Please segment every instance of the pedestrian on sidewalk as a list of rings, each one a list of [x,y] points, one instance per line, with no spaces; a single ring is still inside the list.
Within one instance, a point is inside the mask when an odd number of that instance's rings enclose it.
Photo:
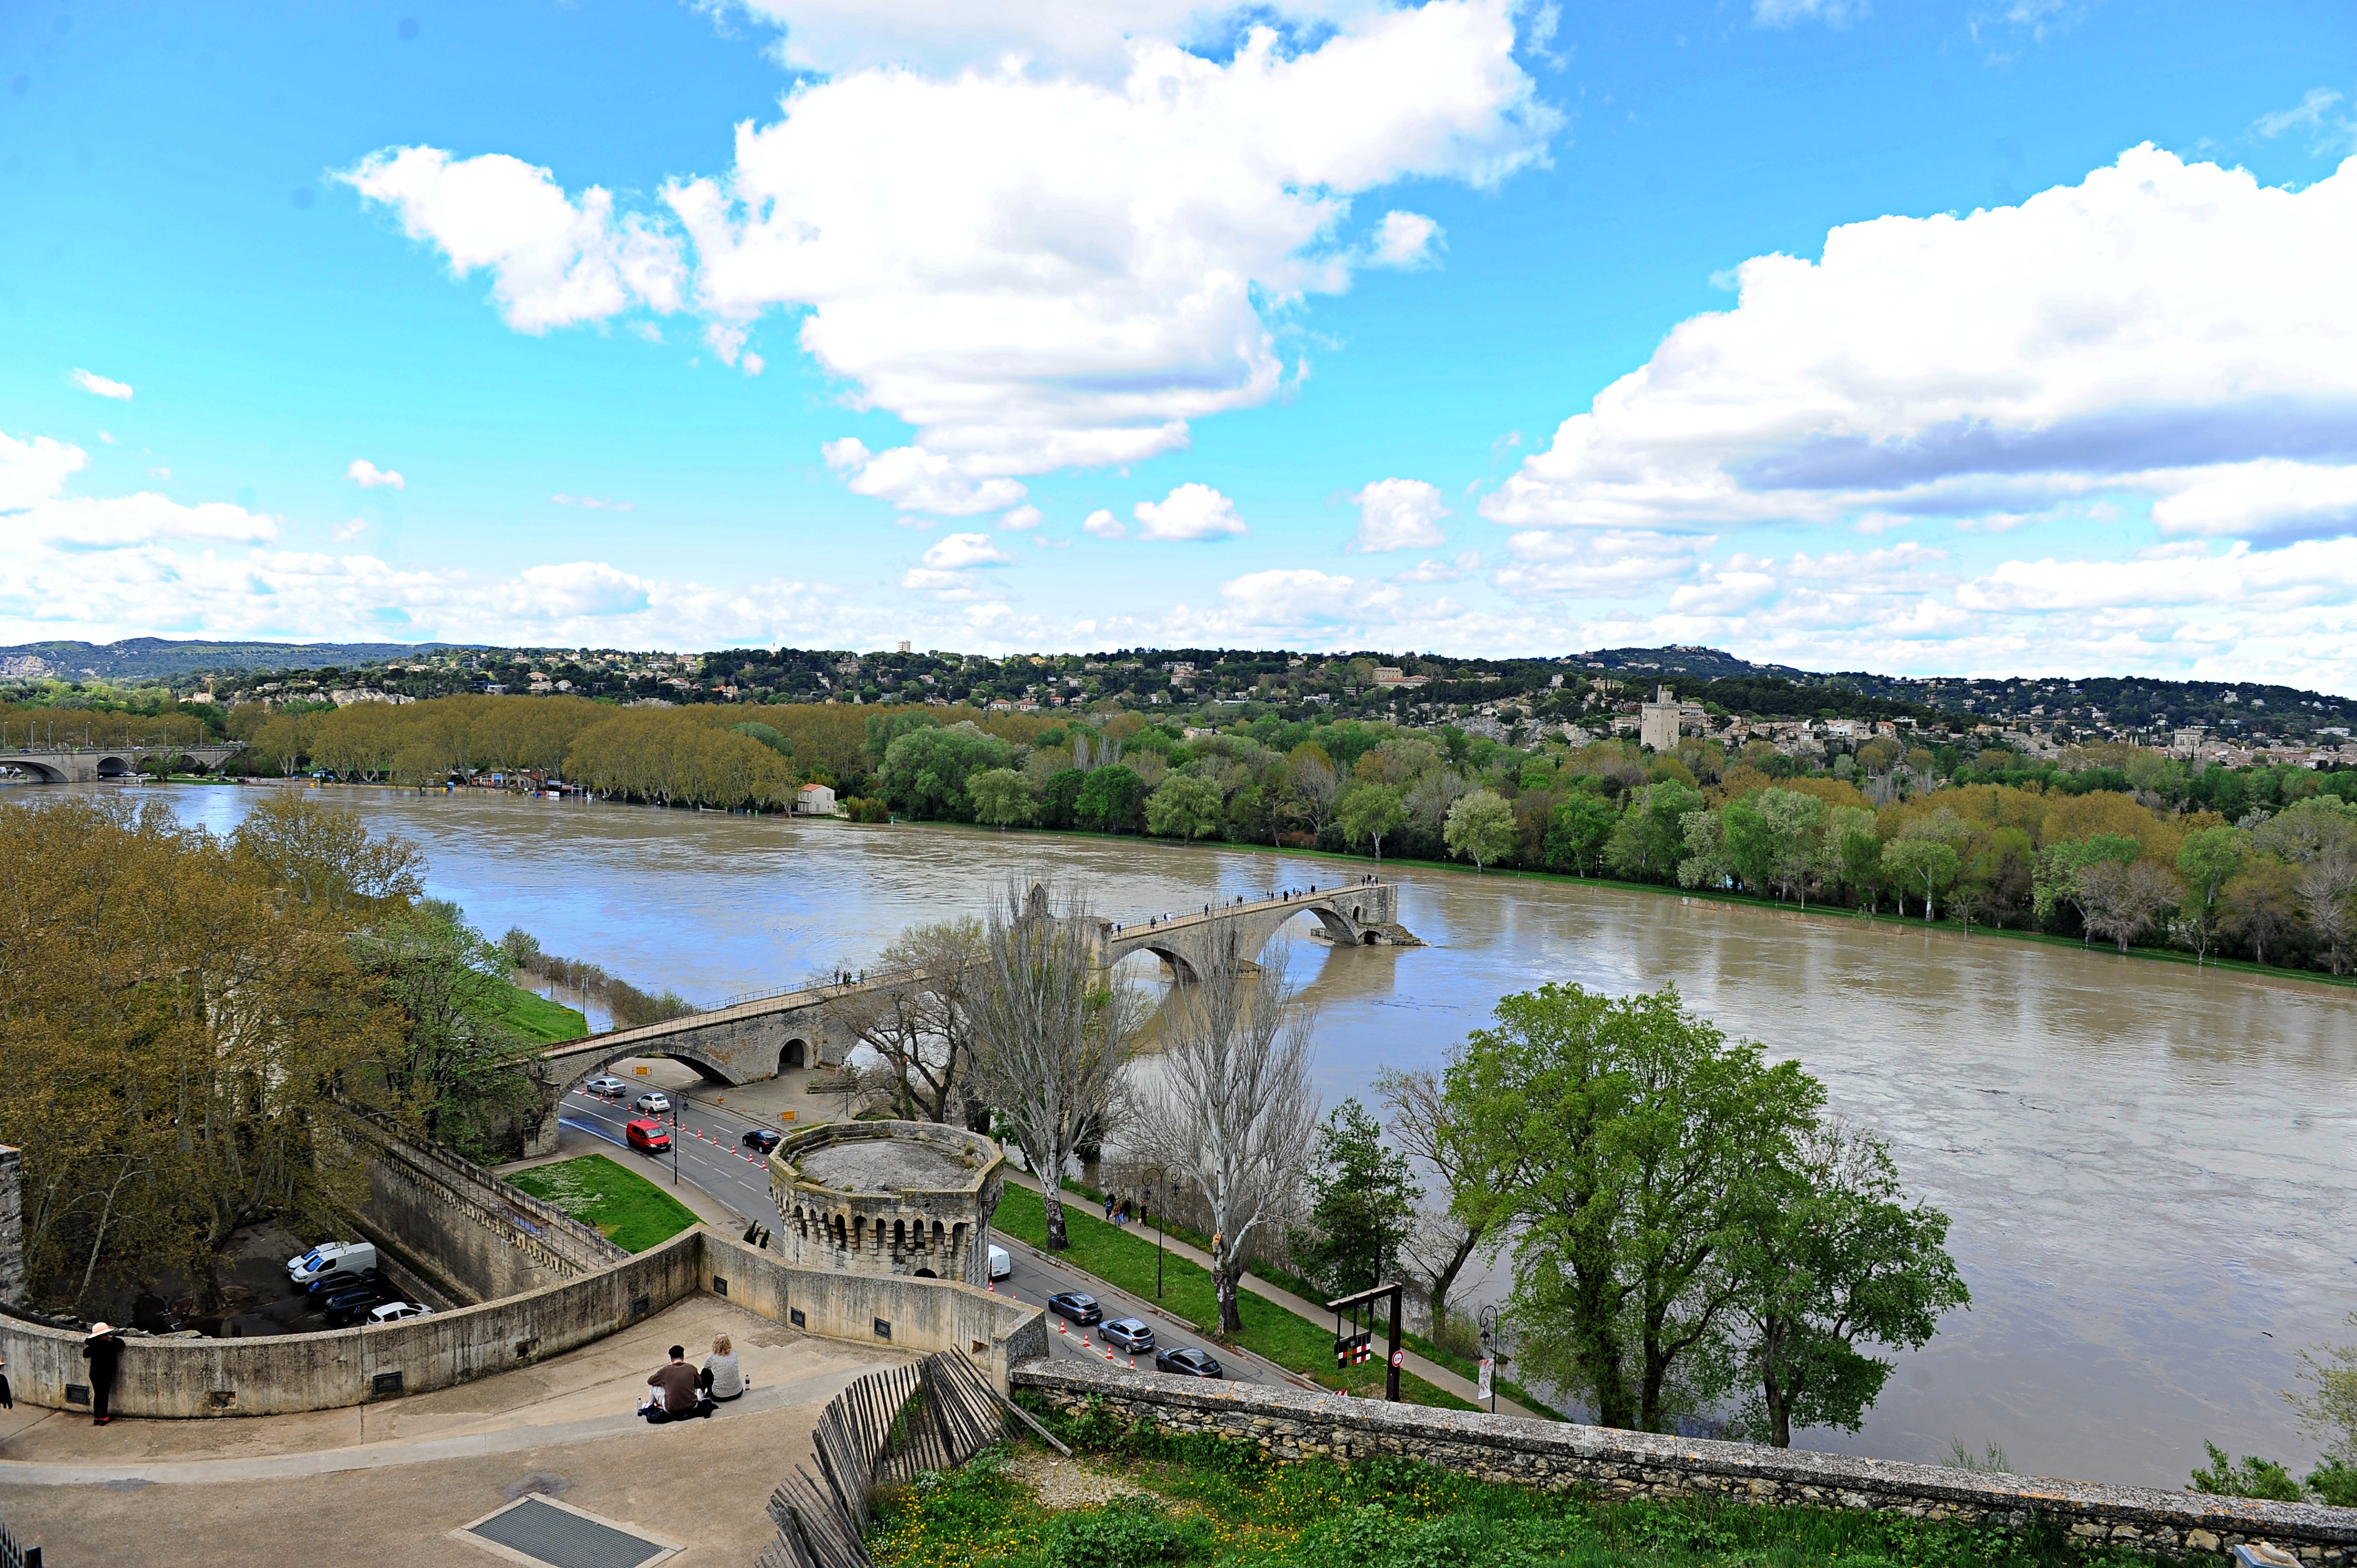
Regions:
[[[727,1402],[739,1398],[749,1385],[749,1380],[743,1374],[729,1335],[720,1334],[712,1341],[712,1350],[698,1376],[698,1386],[713,1402]]]
[[[6,1363],[4,1356],[0,1356],[0,1410],[13,1411],[14,1406],[13,1396],[5,1370]]]
[[[1109,1190],[1104,1194],[1103,1202],[1104,1220],[1108,1223],[1112,1223],[1114,1213],[1114,1197]]]
[[[90,1380],[94,1425],[110,1424],[113,1418],[110,1410],[111,1395],[124,1346],[120,1333],[103,1320],[94,1325],[86,1339],[82,1353],[90,1367]]]

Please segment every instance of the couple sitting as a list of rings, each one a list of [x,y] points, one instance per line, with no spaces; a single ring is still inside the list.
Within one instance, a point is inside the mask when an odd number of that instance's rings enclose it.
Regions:
[[[726,1334],[716,1337],[710,1355],[700,1371],[685,1363],[683,1346],[670,1347],[669,1362],[647,1380],[655,1392],[638,1410],[652,1425],[698,1417],[709,1418],[718,1402],[739,1399],[748,1386]]]

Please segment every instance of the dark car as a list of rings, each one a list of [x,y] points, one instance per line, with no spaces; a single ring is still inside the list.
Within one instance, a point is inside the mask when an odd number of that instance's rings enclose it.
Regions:
[[[345,1273],[325,1275],[305,1286],[305,1292],[316,1305],[337,1294],[382,1282],[384,1277],[380,1270],[369,1269],[357,1273]]]
[[[1064,1292],[1048,1297],[1047,1310],[1077,1325],[1086,1326],[1101,1322],[1103,1316],[1102,1308],[1093,1297],[1081,1292]]]
[[[1223,1369],[1217,1360],[1201,1349],[1189,1348],[1173,1348],[1159,1351],[1155,1358],[1155,1370],[1178,1375],[1216,1380],[1223,1378]]]
[[[403,1299],[402,1292],[387,1283],[339,1294],[325,1305],[324,1315],[332,1325],[350,1322],[365,1316],[377,1306]]]
[[[744,1145],[756,1150],[765,1155],[775,1149],[782,1140],[782,1134],[776,1131],[765,1128],[753,1128],[744,1133],[741,1141]]]
[[[1156,1337],[1152,1328],[1135,1316],[1105,1322],[1099,1330],[1100,1336],[1110,1344],[1124,1349],[1134,1355],[1145,1353],[1155,1348]]]

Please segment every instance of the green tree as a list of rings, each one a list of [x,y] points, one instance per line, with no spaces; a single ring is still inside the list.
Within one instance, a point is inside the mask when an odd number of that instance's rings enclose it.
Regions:
[[[2298,1412],[2304,1434],[2319,1442],[2323,1449],[2322,1463],[2308,1477],[2308,1485],[2328,1503],[2341,1507],[2357,1506],[2357,1344],[2341,1344],[2299,1352],[2299,1380],[2311,1387],[2302,1391],[2285,1391],[2283,1396]],[[2347,1319],[2350,1326],[2357,1326],[2357,1313]]]
[[[1304,1276],[1334,1296],[1375,1286],[1395,1273],[1423,1192],[1414,1181],[1405,1155],[1383,1143],[1382,1128],[1354,1098],[1335,1108],[1319,1126],[1318,1149],[1308,1176],[1310,1204],[1307,1225],[1289,1231],[1288,1241],[1293,1260]]]
[[[1878,888],[1882,845],[1877,832],[1875,813],[1860,807],[1839,806],[1828,812],[1822,844],[1819,874],[1822,881],[1838,886],[1853,897],[1860,892],[1872,893]]]
[[[1076,768],[1058,770],[1049,776],[1041,789],[1038,806],[1039,819],[1043,827],[1060,830],[1070,829],[1077,824],[1077,802],[1089,775]]]
[[[786,736],[770,725],[756,721],[749,721],[731,726],[731,732],[757,741],[784,757],[791,757],[793,749],[791,742]]]
[[[1544,844],[1544,864],[1552,870],[1568,869],[1584,875],[1597,866],[1604,845],[1619,822],[1618,812],[1602,798],[1581,790],[1558,802],[1554,809]]]
[[[1935,919],[1937,897],[1955,881],[1962,865],[1954,847],[1935,838],[1901,838],[1893,839],[1884,845],[1881,865],[1885,875],[1895,886],[1915,894],[1923,900],[1927,923]]]
[[[2081,873],[2088,867],[2108,860],[2123,865],[2134,863],[2141,853],[2141,845],[2131,836],[2115,833],[2095,833],[2085,839],[2050,844],[2040,850],[2033,864],[2033,909],[2041,923],[2050,922],[2060,907],[2067,905],[2083,913]]]
[[[1174,773],[1166,778],[1146,799],[1145,809],[1147,830],[1157,836],[1174,836],[1191,840],[1218,832],[1222,825],[1223,803],[1217,784],[1193,775]]]
[[[1739,1281],[1738,1309],[1745,1327],[1740,1359],[1755,1383],[1742,1419],[1757,1440],[1790,1447],[1794,1426],[1857,1430],[1894,1365],[1858,1349],[1860,1342],[1911,1349],[1929,1342],[1943,1311],[1969,1304],[1969,1292],[1944,1247],[1949,1218],[1926,1205],[1907,1206],[1887,1144],[1868,1133],[1824,1121],[1802,1136],[1792,1165],[1758,1189],[1762,1201],[1747,1211],[1728,1263]]]
[[[1618,875],[1630,880],[1662,880],[1675,877],[1684,854],[1684,819],[1706,808],[1700,790],[1674,780],[1663,780],[1646,788],[1621,818],[1605,848],[1606,864]]]
[[[1781,897],[1796,897],[1805,907],[1807,875],[1818,858],[1826,814],[1824,801],[1811,795],[1766,788],[1730,802],[1721,813],[1727,856],[1747,886],[1760,892],[1774,887]]]
[[[2298,929],[2301,914],[2292,869],[2271,856],[2259,856],[2228,882],[2223,891],[2221,928],[2228,935],[2244,941],[2251,950],[2255,962],[2266,964],[2268,950],[2284,942]]]
[[[969,723],[945,728],[928,725],[891,738],[877,779],[884,798],[901,814],[917,820],[972,821],[973,805],[966,789],[967,780],[977,773],[1008,767],[1011,760],[1011,747]]]
[[[511,1000],[509,954],[466,923],[456,905],[428,899],[378,920],[351,939],[353,957],[361,969],[375,975],[405,1020],[403,1045],[387,1065],[384,1079],[404,1110],[419,1118],[435,1139],[473,1158],[490,1155],[497,1127],[531,1095],[530,1079],[518,1069],[536,1047],[500,1022]]]
[[[1036,810],[1031,786],[1023,774],[1009,767],[978,772],[966,779],[966,790],[974,809],[975,821],[1002,829],[1031,822]]]
[[[1731,1365],[1729,1336],[1741,1294],[1730,1262],[1743,1222],[1775,1195],[1760,1184],[1792,1166],[1796,1139],[1813,1125],[1824,1091],[1793,1062],[1767,1065],[1757,1043],[1733,1041],[1683,1008],[1674,989],[1617,1000],[1572,985],[1552,984],[1500,1001],[1491,1027],[1474,1032],[1445,1077],[1453,1148],[1481,1174],[1456,1195],[1469,1223],[1514,1238],[1512,1309],[1529,1370],[1580,1394],[1603,1425],[1658,1431],[1725,1392]]]
[[[1459,799],[1449,810],[1443,832],[1444,843],[1453,856],[1473,860],[1478,871],[1511,854],[1517,841],[1516,821],[1512,806],[1492,790],[1477,789]]]
[[[1082,825],[1102,832],[1114,832],[1135,831],[1141,822],[1141,809],[1146,791],[1142,779],[1129,768],[1118,764],[1089,772],[1075,801],[1074,816]]]
[[[1354,782],[1337,802],[1336,820],[1352,846],[1363,840],[1371,841],[1375,860],[1381,861],[1381,842],[1405,823],[1405,811],[1398,789],[1388,785],[1371,782]]]
[[[2291,1502],[2301,1500],[2301,1488],[2280,1463],[2245,1455],[2239,1466],[2231,1462],[2228,1455],[2213,1444],[2204,1443],[2212,1463],[2207,1468],[2192,1471],[2189,1490],[2201,1493]]]

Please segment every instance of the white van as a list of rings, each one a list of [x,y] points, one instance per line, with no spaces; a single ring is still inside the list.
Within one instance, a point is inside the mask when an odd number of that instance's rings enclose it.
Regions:
[[[993,1281],[1008,1278],[1011,1274],[1011,1256],[1005,1248],[993,1244],[988,1247],[987,1266],[989,1278]]]
[[[292,1284],[299,1289],[328,1275],[344,1273],[356,1274],[379,1266],[375,1246],[364,1241],[324,1242],[297,1257],[287,1261],[287,1272]]]

